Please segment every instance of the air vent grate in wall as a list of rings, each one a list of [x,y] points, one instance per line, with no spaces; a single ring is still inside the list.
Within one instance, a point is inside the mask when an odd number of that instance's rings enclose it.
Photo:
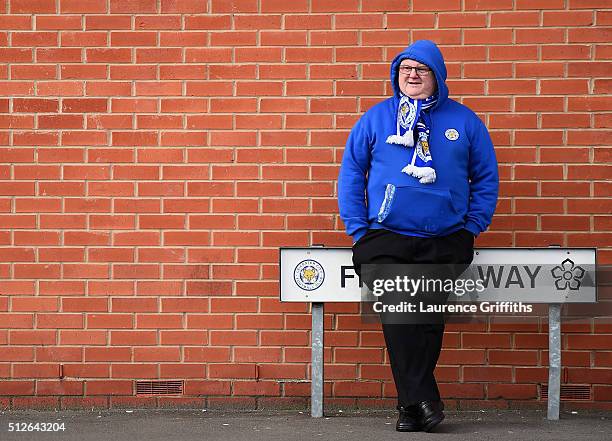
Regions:
[[[136,381],[136,395],[177,395],[183,393],[183,385],[184,383],[181,379],[176,381]]]
[[[591,393],[589,385],[560,385],[560,399],[563,400],[573,401],[582,400],[591,400]],[[548,384],[541,384],[541,400],[548,400]]]

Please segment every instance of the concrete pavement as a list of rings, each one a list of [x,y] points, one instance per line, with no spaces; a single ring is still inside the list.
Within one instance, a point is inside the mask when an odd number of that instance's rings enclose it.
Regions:
[[[612,440],[612,412],[580,411],[576,413],[562,413],[560,421],[548,421],[544,412],[536,410],[504,410],[446,411],[447,418],[437,429],[435,433],[399,433],[394,430],[396,418],[395,411],[335,411],[323,418],[313,419],[308,412],[292,411],[246,411],[240,412],[216,410],[122,410],[97,411],[5,411],[0,413],[0,441],[18,440],[23,441],[53,439],[71,441],[100,441],[104,440],[149,441],[173,440],[182,441],[261,441],[288,440],[293,441],[310,440],[340,441],[359,440],[377,441],[402,440],[493,440],[497,441],[516,440],[536,441],[541,440]],[[65,431],[53,432],[9,432],[9,423],[37,423],[64,423]]]

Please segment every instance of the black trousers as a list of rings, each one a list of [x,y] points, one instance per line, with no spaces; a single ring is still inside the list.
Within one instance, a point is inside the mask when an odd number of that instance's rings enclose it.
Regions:
[[[439,401],[440,396],[434,373],[441,349],[444,330],[444,322],[419,324],[413,323],[386,323],[382,319],[382,327],[398,396],[398,405],[407,406],[423,401]],[[447,236],[424,238],[402,235],[382,229],[370,229],[353,247],[353,264],[358,275],[362,277],[361,264],[463,264],[468,265],[472,262],[474,237],[468,230],[460,230]]]

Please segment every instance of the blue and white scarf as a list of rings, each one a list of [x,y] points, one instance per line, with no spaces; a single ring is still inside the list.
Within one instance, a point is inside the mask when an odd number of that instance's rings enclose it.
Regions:
[[[403,94],[399,102],[397,114],[397,125],[396,134],[388,136],[386,142],[392,144],[397,144],[409,147],[414,147],[412,150],[412,161],[402,169],[402,172],[419,179],[419,182],[423,184],[433,183],[436,179],[436,174],[428,142],[430,130],[427,126],[421,112],[429,110],[437,103],[438,95],[434,95],[424,100],[416,100],[404,95]],[[414,135],[416,131],[417,137],[416,147],[415,145]]]

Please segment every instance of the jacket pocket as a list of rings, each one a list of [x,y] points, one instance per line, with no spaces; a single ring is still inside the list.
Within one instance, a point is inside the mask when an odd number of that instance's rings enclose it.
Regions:
[[[378,213],[378,222],[392,229],[417,232],[428,235],[437,235],[452,227],[464,223],[455,207],[449,190],[410,186],[396,186],[392,184],[387,184],[385,190],[385,196]]]

